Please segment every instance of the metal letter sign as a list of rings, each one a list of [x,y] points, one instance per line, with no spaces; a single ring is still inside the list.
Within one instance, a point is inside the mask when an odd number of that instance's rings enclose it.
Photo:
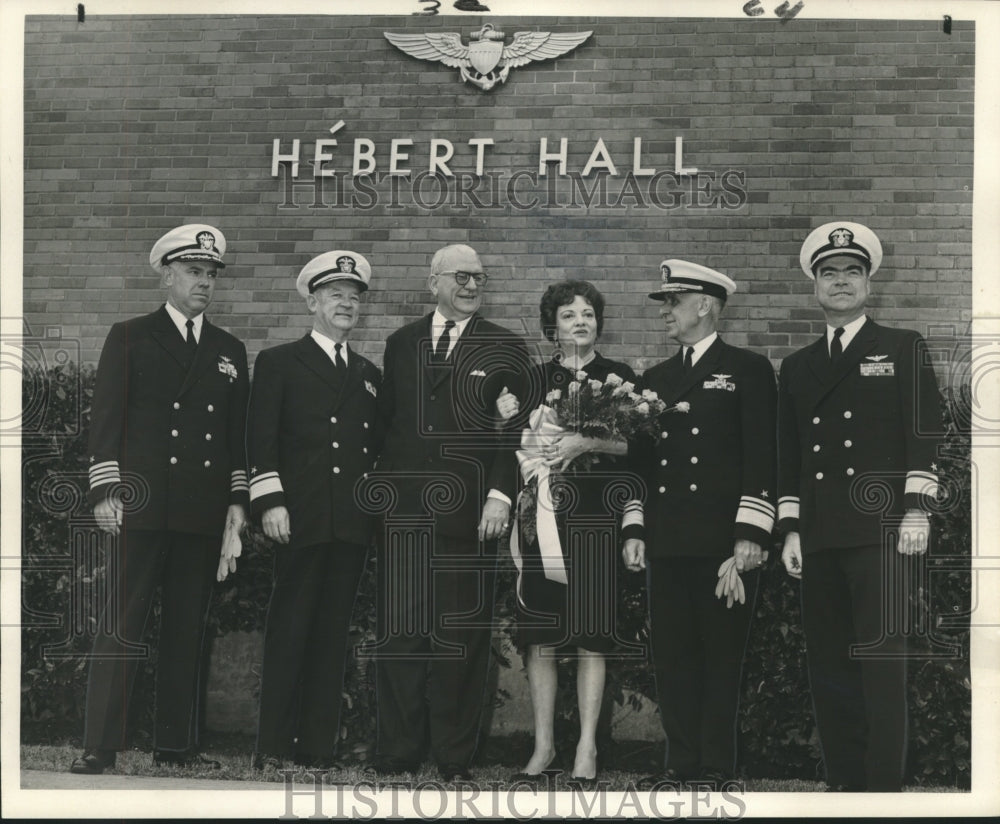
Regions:
[[[504,33],[496,30],[492,24],[486,24],[477,32],[471,33],[469,45],[463,43],[460,34],[454,32],[411,34],[383,33],[387,40],[402,51],[418,59],[441,62],[450,67],[459,68],[462,79],[488,92],[498,83],[504,83],[511,69],[536,61],[552,59],[569,52],[590,37],[592,31],[563,33],[535,32],[516,32],[511,43],[504,46]]]

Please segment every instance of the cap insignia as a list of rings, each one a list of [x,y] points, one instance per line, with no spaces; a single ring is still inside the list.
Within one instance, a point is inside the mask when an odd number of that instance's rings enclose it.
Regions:
[[[340,256],[336,261],[340,272],[344,273],[353,274],[355,273],[355,267],[356,263],[353,257],[345,256]]]
[[[846,247],[852,243],[854,235],[849,229],[843,228],[838,228],[829,234],[829,242],[835,247]]]
[[[214,247],[215,243],[215,237],[211,232],[203,231],[197,234],[196,239],[201,248],[207,251],[211,251]]]

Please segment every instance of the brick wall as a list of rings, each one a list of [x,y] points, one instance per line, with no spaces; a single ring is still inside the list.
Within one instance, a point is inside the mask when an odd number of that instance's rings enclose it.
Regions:
[[[385,335],[428,310],[424,282],[430,255],[445,242],[475,245],[492,274],[485,314],[538,340],[537,301],[546,283],[568,275],[595,280],[608,299],[602,353],[642,369],[668,353],[654,306],[645,298],[662,257],[691,258],[731,274],[741,285],[724,314],[724,337],[767,354],[776,361],[816,337],[823,320],[797,262],[800,243],[813,225],[840,217],[862,220],[878,232],[887,254],[876,280],[875,317],[927,333],[939,325],[964,328],[971,316],[971,247],[974,25],[957,21],[947,36],[937,21],[529,19],[463,17],[87,16],[84,25],[66,17],[30,17],[25,32],[24,315],[33,330],[59,326],[64,337],[80,339],[84,361],[95,361],[110,323],[155,308],[163,294],[145,260],[156,237],[181,222],[209,222],[223,229],[230,245],[211,316],[246,341],[252,358],[261,348],[300,336],[310,325],[303,303],[293,289],[294,276],[309,257],[336,247],[358,250],[374,264],[373,289],[352,342],[379,363]],[[373,139],[380,170],[387,168],[390,139],[410,137],[413,173],[426,169],[430,139],[449,138],[456,148],[452,169],[474,168],[469,138],[492,137],[485,168],[500,175],[537,169],[539,138],[569,138],[568,168],[581,171],[597,139],[602,137],[621,174],[605,181],[615,193],[632,164],[633,137],[642,137],[644,164],[671,171],[676,135],[684,139],[684,164],[721,176],[728,168],[745,173],[746,202],[738,208],[638,208],[564,207],[542,203],[525,211],[505,202],[489,210],[462,205],[423,210],[407,194],[390,204],[388,180],[375,186],[379,202],[367,209],[316,206],[316,190],[271,177],[272,140],[302,140],[299,183],[312,183],[312,144],[343,119],[332,166],[350,174],[353,139]],[[508,35],[527,29],[595,32],[590,40],[564,58],[514,69],[506,83],[486,94],[460,81],[457,70],[408,57],[385,41],[381,32],[457,31],[465,38],[488,21]]]

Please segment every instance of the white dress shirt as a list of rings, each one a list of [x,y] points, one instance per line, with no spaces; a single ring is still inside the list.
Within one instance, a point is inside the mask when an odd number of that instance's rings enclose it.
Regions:
[[[685,343],[682,347],[682,361],[686,354],[686,349],[693,349],[691,361],[693,367],[704,353],[718,337],[717,331],[712,333],[694,344],[689,345]]]
[[[176,308],[168,302],[165,305],[168,314],[180,333],[182,338],[186,343],[187,337],[187,325],[188,318]],[[193,324],[193,333],[196,341],[200,343],[200,338],[202,326],[204,319],[203,313],[199,313],[196,317],[192,318]]]
[[[842,348],[842,352],[846,351],[850,343],[868,319],[864,314],[858,318],[843,326],[844,331],[841,336],[840,340]],[[826,333],[828,354],[834,337],[835,329],[840,327],[833,327],[828,324]]]
[[[325,352],[333,363],[337,365],[335,348],[336,342],[329,337],[313,329],[310,333],[311,336]],[[345,366],[348,362],[348,346],[345,340],[341,345],[341,353]]]

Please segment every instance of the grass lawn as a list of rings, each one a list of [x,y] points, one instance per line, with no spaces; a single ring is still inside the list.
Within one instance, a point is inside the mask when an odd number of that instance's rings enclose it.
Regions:
[[[250,769],[252,740],[242,736],[212,736],[205,741],[203,753],[221,763],[221,768],[154,766],[151,752],[135,749],[119,752],[116,767],[107,774],[243,781],[285,782],[284,774],[277,772],[259,772]],[[523,766],[527,748],[521,739],[491,739],[481,763],[472,767],[473,782],[481,787],[502,790],[510,785],[509,777]],[[21,769],[66,772],[71,762],[80,752],[79,745],[68,743],[26,744],[21,746]],[[602,769],[599,776],[601,790],[623,791],[654,769],[646,763],[649,747],[643,743],[626,751],[633,757],[623,759],[630,769]],[[742,781],[745,792],[823,792],[824,783],[797,779],[749,778]],[[356,784],[372,780],[363,772],[364,762],[348,762],[343,769],[329,771],[324,781],[333,784]],[[440,779],[434,765],[428,760],[415,775],[404,774],[395,779],[380,778],[380,783],[388,783],[392,780],[404,781],[413,786],[428,782],[440,786]],[[954,787],[907,787],[908,792],[962,792]],[[554,790],[573,789],[567,783],[570,777],[567,763],[565,772],[555,778]],[[288,762],[285,766],[290,769],[301,769]],[[312,780],[302,776],[302,781]]]

